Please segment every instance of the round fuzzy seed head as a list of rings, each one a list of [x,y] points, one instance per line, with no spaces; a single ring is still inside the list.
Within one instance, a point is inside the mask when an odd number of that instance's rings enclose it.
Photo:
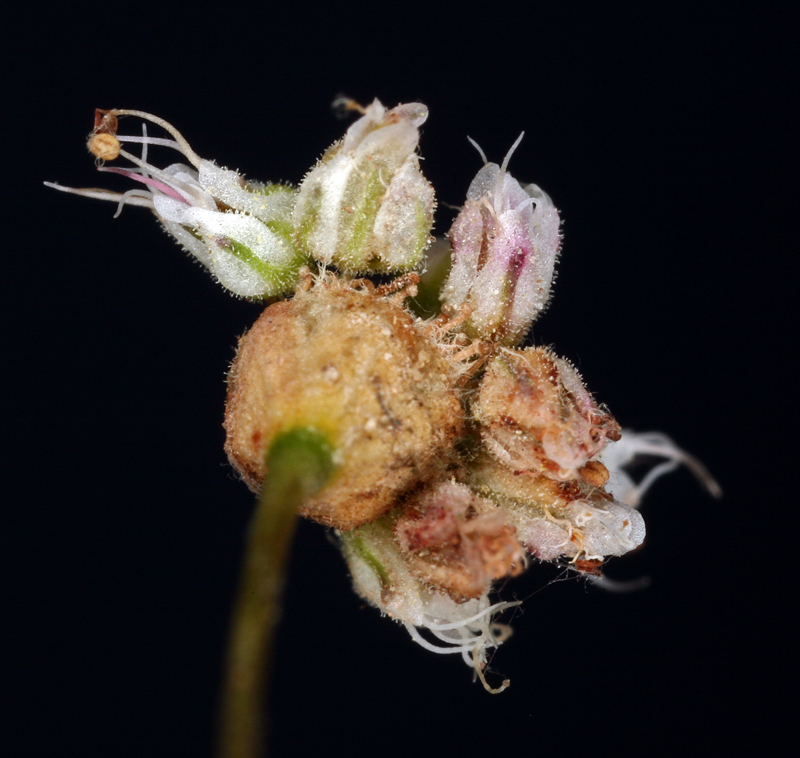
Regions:
[[[292,300],[271,305],[242,339],[230,374],[225,426],[227,432],[226,451],[233,465],[254,490],[260,487],[265,475],[265,454],[276,434],[297,426],[312,427],[326,435],[334,447],[338,471],[329,485],[303,507],[302,515],[345,531],[373,520],[391,508],[401,492],[441,472],[450,460],[452,447],[462,428],[463,413],[450,366],[426,337],[416,327],[413,317],[399,304],[368,289],[360,290],[328,278]]]

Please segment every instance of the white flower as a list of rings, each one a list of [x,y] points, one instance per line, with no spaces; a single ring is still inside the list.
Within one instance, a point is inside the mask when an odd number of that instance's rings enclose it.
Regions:
[[[435,205],[433,188],[421,173],[416,149],[419,139],[419,128],[428,117],[428,108],[420,103],[403,104],[389,110],[376,100],[364,110],[347,100],[347,107],[361,110],[363,116],[349,128],[343,140],[334,144],[305,178],[300,188],[294,215],[298,246],[324,265],[332,264],[349,273],[371,271],[407,271],[418,266],[429,243]]]
[[[165,228],[183,247],[208,268],[220,283],[235,294],[245,297],[270,297],[292,292],[298,278],[298,270],[305,260],[293,245],[291,217],[297,191],[280,184],[262,184],[246,181],[238,172],[219,167],[211,161],[200,158],[176,129],[162,119],[140,111],[116,110],[107,112],[111,117],[132,115],[159,125],[172,135],[174,139],[150,138],[144,129],[142,137],[113,135],[106,131],[93,134],[90,141],[103,137],[105,142],[113,141],[140,143],[143,147],[141,159],[121,149],[94,153],[103,156],[121,155],[137,167],[132,169],[102,166],[97,170],[122,174],[144,185],[144,189],[133,189],[123,193],[91,189],[75,189],[51,183],[45,184],[56,189],[95,198],[118,201],[118,214],[124,204],[144,206],[152,209]],[[191,165],[176,163],[160,169],[147,162],[148,146],[166,146],[178,150]]]

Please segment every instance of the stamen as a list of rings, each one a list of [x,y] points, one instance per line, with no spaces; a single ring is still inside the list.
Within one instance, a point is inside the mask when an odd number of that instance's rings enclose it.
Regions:
[[[150,145],[154,145],[168,147],[175,149],[182,153],[180,145],[177,141],[171,139],[151,137],[146,136],[142,137],[130,135],[131,136],[118,135],[117,138],[120,142],[143,143],[145,146]]]
[[[118,139],[115,135],[104,132],[97,134],[92,134],[88,141],[87,146],[91,153],[101,160],[113,160],[117,158],[120,152],[120,144]]]
[[[524,136],[525,132],[523,131],[516,140],[511,147],[506,155],[500,168],[502,173],[505,173],[511,157],[514,152],[520,143]]]
[[[132,154],[124,150],[120,150],[120,154],[135,165],[139,166],[143,169],[145,174],[150,174],[155,177],[159,177],[162,181],[184,195],[184,200],[191,205],[193,200],[192,192],[193,188],[185,183],[150,164],[145,163],[140,159]],[[101,170],[114,170],[110,168],[105,168]]]
[[[499,602],[470,617],[457,622],[445,624],[427,623],[426,627],[432,630],[443,631],[460,628],[468,625],[484,617],[489,614],[497,613],[510,607],[514,607],[522,604],[522,601]]]
[[[366,114],[366,109],[353,99],[343,94],[339,94],[334,100],[331,107],[336,117],[342,119],[348,117],[353,110],[363,115]]]
[[[51,182],[44,182],[44,185],[57,190],[90,198],[117,202],[123,197],[123,193],[115,192],[106,189],[86,188],[73,188]],[[153,208],[152,202],[140,197],[135,197],[126,204],[151,208]]]
[[[487,157],[482,149],[475,140],[468,136],[467,139],[475,148],[479,153],[484,163],[484,164],[488,163]]]
[[[651,585],[651,581],[650,577],[645,575],[635,579],[627,580],[615,580],[603,575],[598,576],[586,575],[585,578],[591,584],[611,593],[626,593],[638,591],[646,588]]]
[[[148,145],[147,138],[147,133],[146,122],[142,122],[142,135],[145,141],[142,144],[141,160],[145,164],[147,164]]]
[[[680,464],[678,460],[670,460],[656,466],[647,473],[638,484],[634,496],[630,497],[636,501],[630,505],[637,508],[643,496],[653,483],[660,477],[677,469]]]
[[[473,645],[468,645],[448,647],[434,645],[423,638],[419,633],[414,625],[408,622],[403,623],[413,640],[426,649],[432,652],[440,654],[449,654],[460,653],[463,651],[470,651]]]
[[[530,197],[515,208],[518,213],[529,205],[534,204],[538,204],[538,198]]]
[[[124,206],[128,203],[129,198],[133,197],[146,198],[151,208],[153,207],[151,197],[152,199],[152,194],[144,190],[132,189],[122,194],[120,198],[117,210],[112,218],[118,218],[120,215]]]
[[[501,686],[497,688],[490,687],[483,672],[483,668],[478,659],[478,651],[477,648],[473,650],[473,657],[475,670],[485,690],[491,694],[498,694],[502,692],[510,686],[510,680],[508,679],[503,680]]]
[[[437,632],[433,630],[429,630],[434,637],[441,640],[449,645],[455,645],[462,646],[472,641],[480,639],[481,634],[469,635],[469,631],[466,636],[461,636],[460,638],[456,638],[449,636],[442,632]],[[465,630],[457,630],[460,632]]]
[[[120,115],[129,115],[136,116],[161,126],[166,131],[172,134],[179,146],[180,150],[191,163],[199,170],[202,164],[202,160],[191,148],[186,140],[181,133],[170,124],[164,120],[151,114],[136,110],[113,109],[107,113],[117,116]]]
[[[660,464],[650,471],[635,488],[631,496],[636,502],[631,506],[636,507],[646,489],[650,487],[657,478],[674,469],[673,463],[685,465],[706,490],[715,498],[722,497],[722,489],[701,461],[682,449],[668,436],[658,432],[638,433],[626,431],[621,440],[606,448],[604,455],[612,465],[612,470],[622,469],[639,455],[651,455],[668,459],[669,463]]]

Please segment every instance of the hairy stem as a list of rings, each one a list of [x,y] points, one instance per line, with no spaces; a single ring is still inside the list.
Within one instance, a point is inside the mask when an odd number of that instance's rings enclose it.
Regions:
[[[233,615],[222,704],[218,754],[220,758],[257,758],[263,754],[265,741],[266,691],[272,660],[276,627],[279,619],[285,569],[295,528],[298,509],[308,498],[325,486],[333,472],[332,447],[324,436],[312,429],[296,428],[276,437],[267,454],[267,473],[251,525],[238,596]]]

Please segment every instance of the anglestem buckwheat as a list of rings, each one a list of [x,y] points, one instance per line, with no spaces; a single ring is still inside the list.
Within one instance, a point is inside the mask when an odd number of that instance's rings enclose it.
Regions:
[[[225,287],[237,296],[274,300],[240,341],[229,378],[225,449],[233,466],[252,489],[260,492],[237,619],[223,731],[223,755],[253,756],[257,749],[260,676],[243,676],[248,667],[263,667],[269,651],[257,641],[269,638],[283,563],[265,560],[265,553],[284,555],[295,512],[335,529],[357,593],[406,628],[420,646],[438,653],[459,653],[490,693],[503,690],[487,682],[488,652],[504,643],[512,630],[495,616],[519,603],[490,600],[497,581],[520,574],[533,560],[562,562],[597,579],[606,557],[622,555],[642,544],[646,528],[636,506],[657,477],[684,463],[715,497],[722,492],[702,465],[663,434],[624,432],[606,407],[597,404],[574,367],[547,348],[518,346],[549,299],[555,263],[561,247],[560,217],[550,197],[534,184],[522,185],[506,170],[522,134],[499,166],[485,159],[448,234],[451,263],[439,293],[440,313],[427,320],[414,315],[405,302],[416,296],[433,223],[434,191],[420,170],[417,148],[428,108],[416,102],[387,109],[377,100],[365,108],[346,102],[361,115],[306,175],[299,188],[254,182],[198,156],[174,127],[151,114],[129,110],[98,111],[88,145],[102,171],[122,174],[138,185],[124,193],[48,185],[63,191],[150,209],[165,229]],[[636,484],[626,469],[644,455],[664,459]],[[176,149],[186,161],[159,168],[148,158],[151,149]],[[143,120],[142,136],[117,134],[122,117]],[[377,285],[364,275],[401,273],[392,283]],[[168,138],[149,136],[146,122],[166,130]],[[119,157],[133,165],[125,169],[103,165]],[[141,157],[122,148],[129,143],[141,145]],[[272,599],[252,605],[250,596]]]

